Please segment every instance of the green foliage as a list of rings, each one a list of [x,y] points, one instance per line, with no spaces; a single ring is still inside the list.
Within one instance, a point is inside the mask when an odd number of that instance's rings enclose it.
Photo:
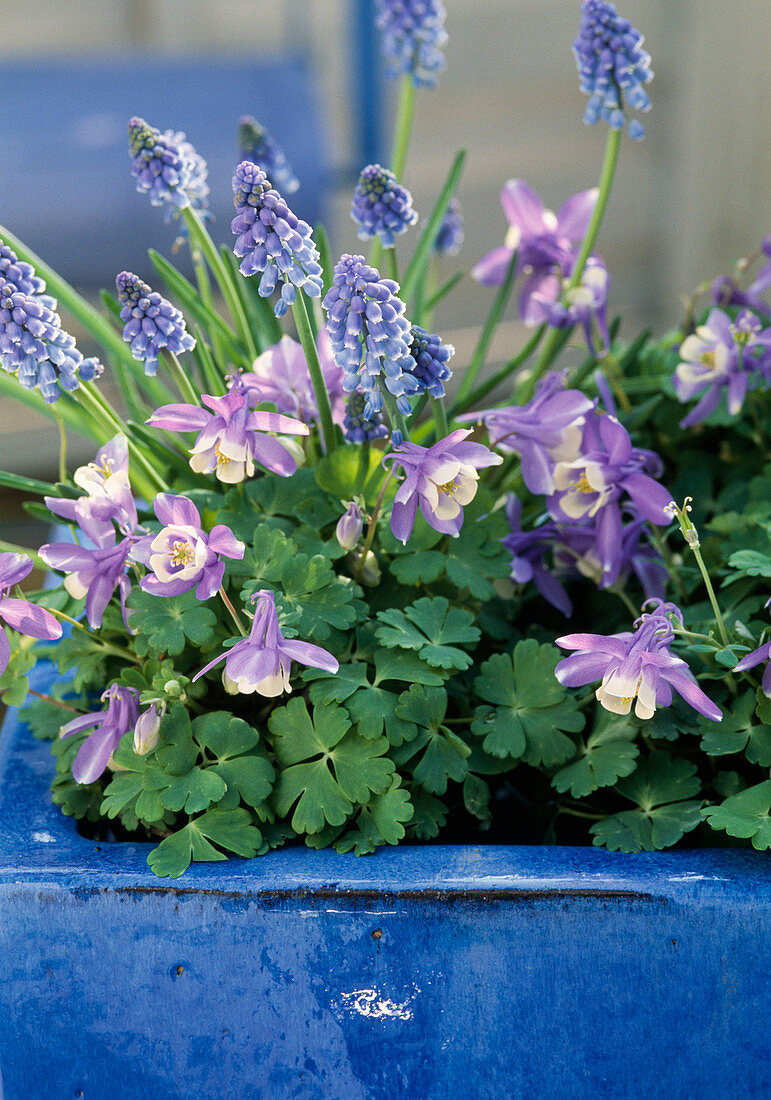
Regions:
[[[593,730],[579,750],[579,759],[565,766],[552,777],[552,784],[559,793],[569,792],[575,798],[582,798],[599,788],[613,785],[618,779],[631,775],[635,769],[639,750],[635,743],[636,727],[625,718],[603,712],[597,715]]]
[[[433,667],[445,669],[466,669],[472,665],[472,657],[458,646],[462,644],[473,645],[479,640],[480,631],[473,623],[473,615],[465,610],[451,607],[448,600],[443,597],[419,599],[404,611],[394,610],[379,612],[377,618],[383,625],[377,629],[377,638],[386,648],[398,647],[415,651],[419,657]]]
[[[29,688],[29,682],[27,674],[35,666],[36,658],[34,650],[26,638],[23,643],[12,650],[8,666],[0,677],[0,698],[5,706],[20,706],[24,704]],[[0,623],[0,631],[4,630]]]
[[[143,656],[152,651],[161,654],[178,655],[183,652],[188,641],[200,648],[212,640],[217,619],[213,611],[199,602],[193,590],[178,596],[159,598],[148,592],[134,588],[127,601],[127,605],[130,610],[130,625],[138,634],[135,644],[138,653]]]
[[[771,766],[771,726],[756,720],[756,698],[752,693],[746,693],[737,700],[730,710],[725,712],[721,723],[716,723],[701,719],[698,727],[705,731],[701,741],[701,747],[709,756],[719,756],[744,752],[749,762],[766,767]],[[765,697],[760,689],[758,690],[759,703],[765,715],[770,709],[765,704]]]
[[[179,831],[166,838],[148,856],[147,863],[158,877],[179,878],[192,861],[221,861],[227,859],[226,852],[247,858],[255,856],[261,847],[262,839],[260,831],[252,822],[251,815],[244,809],[212,809],[191,821]]]
[[[701,813],[714,830],[725,830],[730,836],[749,839],[756,850],[765,850],[771,848],[771,779],[761,783],[733,795],[717,806],[706,807]]]

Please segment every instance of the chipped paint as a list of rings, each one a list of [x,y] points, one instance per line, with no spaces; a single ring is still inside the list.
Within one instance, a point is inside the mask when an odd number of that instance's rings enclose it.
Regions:
[[[415,998],[421,991],[419,987],[414,985],[412,994],[402,1001],[395,1001],[373,988],[355,990],[349,993],[341,993],[342,1008],[351,1015],[357,1014],[364,1017],[380,1019],[392,1019],[411,1020],[413,1016],[411,1005]]]

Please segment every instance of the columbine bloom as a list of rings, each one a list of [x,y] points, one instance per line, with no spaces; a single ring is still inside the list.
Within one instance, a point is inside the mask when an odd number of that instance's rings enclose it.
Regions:
[[[389,434],[381,413],[373,411],[371,417],[365,417],[364,411],[369,401],[362,391],[354,391],[349,395],[346,405],[346,409],[343,421],[344,437],[347,442],[358,444],[384,438]]]
[[[740,412],[747,390],[758,384],[759,377],[753,377],[753,370],[766,375],[771,362],[771,328],[762,329],[760,321],[750,310],[744,309],[734,321],[722,309],[712,309],[705,324],[699,327],[682,342],[680,349],[681,361],[675,370],[673,384],[678,397],[683,402],[701,394],[701,399],[679,425],[684,428],[694,425],[707,417],[718,405],[726,388],[728,412],[733,416]],[[762,355],[760,359],[754,358],[757,351]]]
[[[491,251],[478,262],[471,273],[483,285],[501,285],[515,250],[517,254],[516,274],[527,276],[520,293],[519,309],[521,319],[527,324],[536,324],[546,320],[546,304],[557,300],[562,289],[561,278],[572,272],[579,244],[586,234],[599,191],[595,188],[574,195],[564,203],[556,215],[545,207],[539,195],[524,180],[509,180],[501,191],[501,202],[510,226],[503,245]]]
[[[482,421],[488,432],[491,445],[505,452],[514,452],[520,454],[522,475],[526,486],[533,494],[551,494],[554,490],[554,469],[557,463],[574,461],[579,455],[586,417],[594,403],[579,390],[562,388],[567,371],[549,373],[539,381],[534,397],[524,406],[514,406],[467,414],[458,418],[462,421]]]
[[[62,631],[61,625],[48,611],[26,600],[8,597],[8,593],[34,569],[32,559],[26,555],[3,551],[0,555],[0,620],[18,632],[24,635],[47,640],[55,640],[61,637]],[[10,659],[10,642],[4,630],[0,629],[0,675],[4,674]]]
[[[395,238],[417,222],[418,216],[412,205],[413,200],[409,191],[398,183],[395,174],[376,163],[363,168],[354,194],[351,216],[358,226],[358,239],[365,240],[378,236],[386,249],[395,245]]]
[[[329,652],[315,645],[295,639],[286,639],[280,629],[272,590],[260,590],[252,598],[256,604],[250,634],[204,667],[193,678],[194,682],[220,662],[225,660],[224,682],[227,690],[247,694],[257,693],[266,697],[273,697],[292,690],[289,680],[292,660],[304,665],[319,668],[331,673],[338,672],[339,663]]]
[[[101,624],[104,613],[115,589],[119,589],[123,617],[126,622],[125,600],[131,589],[131,583],[126,573],[129,552],[135,540],[131,535],[116,543],[114,532],[109,540],[105,539],[102,545],[94,549],[69,543],[46,544],[39,549],[39,557],[52,568],[68,574],[64,581],[64,588],[76,599],[86,598],[85,608],[87,618],[92,629],[97,629]]]
[[[268,411],[250,411],[245,395],[234,387],[224,396],[201,395],[206,408],[182,403],[163,406],[156,410],[146,423],[151,426],[171,431],[195,431],[200,432],[192,449],[191,468],[200,473],[214,472],[219,480],[234,484],[254,475],[255,462],[282,476],[289,476],[297,470],[297,463],[285,446],[266,432],[309,435],[309,428],[297,420]]]
[[[284,334],[278,343],[270,347],[255,360],[251,371],[242,373],[238,381],[239,391],[244,393],[251,407],[264,402],[273,404],[278,413],[292,416],[305,423],[318,419],[318,410],[310,374],[302,345]],[[333,421],[342,425],[344,415],[343,372],[333,359],[327,331],[322,329],[316,342],[325,385],[330,399]]]
[[[722,307],[733,305],[745,306],[762,315],[770,315],[771,305],[763,296],[771,287],[771,235],[767,235],[761,243],[759,251],[766,256],[766,262],[750,284],[742,290],[733,279],[723,276],[716,279],[711,288],[711,295],[713,303]],[[0,274],[2,274],[2,264],[0,260]]]
[[[15,284],[0,277],[0,364],[6,372],[16,374],[21,385],[27,389],[39,388],[45,402],[51,404],[58,400],[62,392],[72,392],[82,382],[91,381],[102,373],[103,367],[96,358],[85,359],[75,345],[75,338],[62,329],[59,316],[45,304],[47,299],[17,291]]]
[[[376,25],[383,32],[382,51],[388,62],[387,75],[392,78],[409,73],[414,85],[431,87],[435,85],[438,73],[444,69],[447,61],[441,51],[449,39],[443,25],[446,15],[444,4],[439,0],[377,0],[378,10]]]
[[[415,394],[420,386],[411,374],[415,363],[410,354],[411,326],[404,316],[404,304],[397,296],[398,284],[389,279],[382,279],[376,269],[367,265],[363,256],[343,254],[334,269],[333,283],[323,301],[323,306],[328,314],[327,328],[335,360],[345,373],[343,389],[350,394],[360,387],[367,399],[362,415],[367,420],[382,410],[383,400],[379,386],[382,377],[388,390],[396,399],[397,408],[406,416],[412,411],[407,394]]]
[[[251,116],[245,115],[239,120],[238,139],[241,160],[250,161],[259,166],[266,175],[272,187],[283,194],[293,194],[299,187],[299,183],[290,166],[283,151],[265,129]]]
[[[609,286],[609,275],[603,261],[598,256],[592,256],[588,260],[576,287],[570,287],[570,278],[562,279],[562,296],[556,300],[543,297],[537,291],[533,296],[534,302],[543,307],[548,325],[558,328],[565,328],[578,324],[582,326],[589,351],[596,358],[600,358],[606,354],[610,346],[610,337],[607,324],[607,302]],[[595,327],[601,339],[598,347],[595,339]]]
[[[400,465],[406,476],[396,493],[391,516],[391,529],[395,537],[406,544],[413,529],[418,506],[426,522],[437,531],[457,537],[464,519],[463,507],[473,501],[478,485],[478,469],[500,464],[503,460],[483,445],[466,441],[471,429],[458,429],[428,448],[409,442],[402,443],[396,450],[385,456],[383,461],[393,460],[394,468]]]
[[[154,376],[157,371],[159,354],[164,348],[176,355],[192,350],[196,342],[193,336],[188,333],[182,313],[156,291],[134,274],[124,271],[116,277],[116,286],[121,307],[120,316],[125,323],[122,334],[125,341],[130,345],[133,358],[144,363],[146,375]]]
[[[87,537],[98,546],[108,544],[114,537],[114,522],[122,534],[127,535],[133,532],[137,524],[136,504],[131,491],[128,473],[129,463],[127,437],[118,435],[100,449],[93,462],[76,470],[72,480],[87,494],[77,499],[44,497],[47,508],[56,515],[78,524]]]
[[[448,364],[455,352],[453,345],[443,343],[438,335],[429,333],[420,326],[411,325],[411,336],[410,353],[414,363],[412,374],[419,384],[418,393],[427,392],[432,398],[441,398],[445,396],[444,383],[451,378],[452,372]]]
[[[555,674],[560,683],[567,687],[579,687],[601,678],[602,682],[596,693],[596,698],[606,710],[622,715],[629,714],[633,701],[635,715],[641,719],[651,719],[657,707],[671,705],[673,688],[698,712],[714,721],[722,719],[722,713],[700,688],[685,661],[673,655],[669,650],[674,637],[672,617],[682,624],[682,614],[675,605],[657,600],[654,612],[644,614],[635,622],[635,633],[626,632],[610,636],[578,633],[556,638],[556,644],[564,648],[579,651],[556,665]]]
[[[281,296],[273,308],[277,318],[286,313],[296,296],[296,288],[300,287],[311,297],[320,297],[322,290],[322,269],[309,225],[295,216],[277,190],[272,189],[264,171],[248,160],[238,164],[233,180],[234,202],[238,213],[231,223],[233,233],[237,235],[234,254],[242,259],[240,270],[246,276],[262,273],[257,293],[268,298],[281,281]]]
[[[459,200],[453,196],[450,201],[447,211],[444,217],[433,245],[433,251],[441,255],[454,255],[459,251],[464,239],[464,230],[463,219]]]
[[[528,532],[523,531],[521,525],[522,502],[513,494],[508,494],[505,510],[511,533],[501,540],[504,546],[511,551],[512,557],[510,577],[515,584],[525,584],[532,581],[543,598],[567,617],[571,614],[572,604],[561,583],[545,564],[546,556],[554,546],[559,536],[559,527],[550,521]]]
[[[621,130],[627,125],[629,137],[639,140],[644,136],[644,128],[638,119],[628,120],[625,107],[646,112],[650,107],[650,100],[644,86],[653,79],[648,52],[642,49],[643,37],[631,24],[629,20],[617,16],[615,5],[605,0],[583,0],[581,21],[578,34],[572,46],[579,72],[581,91],[590,96],[585,110],[584,121],[591,125],[603,118],[613,130]]]
[[[597,546],[602,534],[601,515],[585,523],[565,523],[556,525],[556,536],[553,548],[553,558],[556,572],[562,576],[582,576],[592,580],[599,588],[608,588],[618,584],[623,585],[631,573],[635,574],[647,598],[663,598],[669,577],[668,570],[663,560],[647,539],[647,522],[630,503],[621,508],[622,518],[627,520],[622,526],[620,538],[616,544],[604,549],[605,556],[602,560]]]
[[[91,784],[103,774],[113,753],[117,749],[123,735],[135,726],[139,715],[139,693],[136,689],[113,684],[100,698],[109,703],[106,711],[79,716],[61,728],[60,737],[64,738],[91,728],[93,732],[87,737],[77,752],[73,765],[73,777],[79,784]]]
[[[133,117],[128,124],[131,171],[137,182],[137,191],[149,193],[151,205],[158,206],[170,204],[173,209],[180,210],[190,206],[202,206],[208,194],[205,162],[185,139],[185,135],[171,131],[164,134],[141,118]]]
[[[156,517],[164,526],[158,534],[147,536],[134,544],[131,553],[131,560],[143,562],[152,572],[139,582],[144,590],[164,597],[177,596],[195,587],[198,600],[209,600],[220,588],[225,570],[222,556],[234,559],[243,559],[246,545],[237,539],[226,525],[217,525],[208,534],[201,528],[201,517],[195,505],[187,497],[161,493],[156,496],[154,506]]]

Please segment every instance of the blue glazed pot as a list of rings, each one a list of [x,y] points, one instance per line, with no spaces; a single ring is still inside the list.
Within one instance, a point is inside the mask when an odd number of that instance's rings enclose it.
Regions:
[[[177,883],[155,878],[145,863],[149,845],[95,843],[81,837],[47,797],[52,768],[48,744],[36,742],[11,713],[0,741],[0,1094],[7,1100],[178,1100],[220,1097],[230,1100],[434,1100],[511,1098],[611,1100],[650,1094],[704,1100],[767,1098],[771,1093],[771,1060],[767,1025],[771,930],[771,885],[767,858],[747,850],[694,851],[628,857],[586,848],[416,847],[383,850],[366,858],[294,848],[251,861],[193,865]]]

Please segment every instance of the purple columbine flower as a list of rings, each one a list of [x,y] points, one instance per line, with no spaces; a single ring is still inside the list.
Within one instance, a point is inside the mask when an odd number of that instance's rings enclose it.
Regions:
[[[588,260],[576,287],[570,287],[570,278],[563,278],[561,297],[556,300],[542,296],[539,292],[534,293],[533,300],[543,308],[548,325],[557,328],[565,328],[578,324],[582,326],[590,353],[596,358],[602,358],[610,348],[610,338],[607,322],[607,302],[609,286],[609,275],[604,263],[598,256],[591,256]],[[599,347],[595,340],[595,327],[600,337]]]
[[[559,537],[559,527],[551,521],[524,533],[521,525],[522,503],[514,494],[508,494],[505,510],[511,533],[501,540],[504,546],[511,551],[512,557],[510,578],[515,584],[526,584],[532,581],[543,598],[567,617],[572,613],[572,604],[561,583],[545,564],[546,555],[553,549]]]
[[[563,388],[567,371],[549,373],[539,381],[534,397],[524,406],[513,406],[468,414],[459,417],[460,422],[482,421],[488,432],[491,445],[504,452],[514,452],[520,454],[522,475],[526,486],[533,494],[550,494],[554,492],[554,470],[557,463],[575,461],[580,452],[586,417],[594,403],[579,390]]]
[[[29,556],[10,552],[1,552],[0,557],[0,620],[23,635],[46,640],[56,640],[62,636],[62,626],[48,611],[26,600],[8,597],[8,593],[26,577],[33,570],[33,561]],[[0,628],[0,675],[4,674],[10,659],[10,643],[5,631]]]
[[[72,392],[83,382],[91,381],[101,375],[103,367],[96,358],[84,358],[75,345],[75,338],[62,329],[59,316],[46,303],[46,299],[19,291],[14,284],[0,277],[0,365],[6,372],[16,374],[19,382],[26,389],[39,388],[44,401],[49,404],[55,403],[63,392]]]
[[[464,227],[460,201],[454,196],[450,202],[432,247],[433,251],[440,255],[455,255],[460,249],[464,239]]]
[[[358,238],[364,241],[378,236],[383,246],[387,248],[393,247],[397,236],[407,231],[418,219],[418,213],[413,209],[411,193],[399,184],[394,173],[378,164],[371,164],[362,170],[354,195],[351,216],[358,226]]]
[[[491,251],[478,262],[472,271],[472,276],[485,285],[501,285],[513,255],[517,251],[516,275],[527,275],[520,293],[519,307],[520,317],[527,324],[532,325],[546,321],[545,303],[557,301],[562,288],[561,278],[572,271],[579,245],[586,233],[597,200],[598,190],[594,188],[574,195],[564,203],[556,215],[545,207],[539,195],[523,180],[516,179],[506,182],[501,193],[501,203],[510,226],[503,245]]]
[[[283,316],[294,301],[298,286],[311,297],[320,297],[322,292],[322,269],[309,225],[295,216],[277,190],[272,188],[264,171],[249,161],[243,161],[238,165],[233,181],[234,203],[238,212],[231,224],[233,233],[237,235],[234,254],[242,259],[240,270],[246,276],[262,273],[257,293],[264,297],[270,296],[280,281],[281,294],[274,307],[276,317]]]
[[[323,306],[328,314],[327,330],[335,360],[345,373],[343,389],[350,394],[360,387],[367,399],[363,412],[364,419],[370,419],[382,410],[383,402],[380,383],[382,377],[388,390],[396,399],[397,408],[406,416],[412,411],[408,395],[418,392],[419,384],[412,374],[414,363],[410,353],[412,328],[404,316],[404,303],[396,296],[400,286],[391,279],[381,279],[377,270],[366,264],[363,256],[343,254],[334,269],[333,283],[323,301]]]
[[[381,49],[388,62],[387,73],[389,79],[408,74],[416,86],[434,87],[438,73],[445,69],[446,59],[441,51],[449,39],[444,28],[446,13],[442,0],[377,0],[378,12],[375,25],[383,32]]]
[[[333,674],[338,671],[339,663],[328,651],[310,643],[284,637],[279,626],[273,593],[269,590],[260,590],[251,598],[256,605],[249,637],[237,642],[231,649],[206,665],[193,678],[194,682],[222,661],[225,660],[224,682],[227,690],[245,694],[258,694],[271,698],[291,691],[290,676],[292,660],[304,665],[322,669]]]
[[[670,653],[670,647],[674,637],[672,618],[682,623],[682,613],[675,605],[657,600],[654,612],[644,614],[635,622],[635,633],[627,632],[609,636],[579,633],[567,635],[556,639],[556,644],[563,648],[580,651],[563,660],[556,666],[555,674],[560,683],[567,687],[579,687],[601,678],[602,682],[596,693],[596,698],[606,710],[622,715],[629,714],[633,701],[635,714],[640,719],[651,719],[658,705],[664,707],[671,704],[673,687],[697,712],[714,721],[720,721],[723,714],[699,687],[686,662]]]
[[[250,407],[263,403],[272,403],[278,413],[295,417],[305,423],[318,420],[318,410],[314,391],[304,352],[300,344],[284,334],[278,343],[270,347],[255,360],[251,371],[242,373],[239,379],[239,390],[244,393]],[[342,384],[343,372],[333,359],[327,331],[322,328],[316,342],[324,380],[330,400],[333,422],[342,425],[345,412],[345,401]]]
[[[159,353],[165,349],[176,355],[192,350],[196,343],[194,337],[188,333],[182,313],[156,291],[134,274],[124,271],[116,277],[116,286],[121,307],[120,316],[125,323],[122,334],[125,341],[130,345],[133,358],[144,363],[146,375],[153,376],[157,373]]]
[[[381,413],[372,413],[371,417],[365,417],[364,411],[368,403],[366,395],[360,391],[354,391],[348,397],[343,423],[344,437],[347,442],[358,444],[371,441],[388,436],[388,430]]]
[[[726,276],[721,276],[712,283],[711,297],[714,304],[724,308],[731,305],[745,306],[757,313],[767,316],[771,313],[771,304],[763,296],[771,287],[771,235],[767,235],[761,243],[759,251],[766,257],[766,262],[750,284],[743,291],[734,280]],[[0,261],[0,274],[2,274],[2,265]]]
[[[128,124],[131,171],[137,182],[137,191],[148,193],[153,206],[169,205],[177,211],[190,206],[202,207],[208,194],[205,163],[185,139],[185,135],[169,131],[164,134],[141,118],[133,117]]]
[[[100,546],[90,548],[69,543],[46,544],[39,549],[39,557],[52,568],[68,574],[64,581],[64,588],[76,599],[86,598],[85,608],[87,618],[92,629],[97,629],[101,624],[105,610],[115,590],[119,590],[123,618],[126,623],[125,601],[131,589],[131,583],[126,573],[131,547],[136,540],[134,536],[129,536],[116,543],[114,531],[109,539],[105,538]]]
[[[562,576],[582,576],[592,580],[600,589],[624,584],[631,573],[635,574],[647,598],[663,598],[669,577],[667,566],[647,539],[647,522],[630,503],[621,508],[623,522],[619,542],[607,549],[605,558],[601,559],[598,547],[602,534],[601,514],[588,522],[558,524],[553,556],[555,571]]]
[[[653,79],[648,52],[642,49],[643,37],[628,20],[618,16],[614,4],[604,0],[583,0],[579,32],[572,46],[579,72],[581,91],[590,96],[585,110],[584,122],[590,125],[602,118],[613,130],[622,130],[626,125],[630,137],[639,141],[644,135],[644,128],[638,119],[629,120],[625,108],[646,111],[650,108],[650,100],[644,86]]]
[[[266,175],[271,186],[282,194],[291,194],[298,190],[300,185],[283,151],[266,130],[252,116],[246,115],[239,120],[238,135],[238,143],[240,151],[240,160],[250,161],[259,166]]]
[[[202,601],[210,599],[220,589],[226,567],[221,558],[242,559],[245,552],[245,544],[237,539],[226,525],[217,525],[208,534],[202,530],[200,512],[187,497],[161,493],[156,496],[154,506],[156,517],[164,526],[159,533],[146,536],[135,543],[131,552],[131,560],[143,563],[152,572],[141,580],[140,585],[145,591],[165,597],[177,596],[195,587],[197,598]]]
[[[766,378],[771,367],[771,327],[764,329],[756,316],[750,310],[744,309],[734,321],[722,310],[717,308],[710,311],[705,324],[684,339],[679,352],[682,360],[677,366],[673,378],[674,391],[682,402],[701,394],[701,398],[693,409],[680,423],[681,428],[687,428],[703,420],[717,408],[725,388],[729,414],[736,415],[740,412],[747,390],[759,384],[762,375]]]
[[[87,494],[77,499],[44,497],[46,505],[55,515],[77,524],[90,540],[98,546],[109,544],[114,538],[114,522],[123,535],[130,535],[137,527],[137,509],[130,485],[128,471],[129,467],[128,442],[126,436],[119,434],[101,448],[93,462],[76,470],[72,480]]]
[[[272,412],[250,410],[244,393],[236,385],[224,396],[201,395],[204,407],[180,403],[162,406],[145,422],[150,426],[178,432],[195,431],[199,433],[191,452],[191,468],[199,473],[215,473],[219,481],[234,484],[254,475],[255,461],[269,470],[282,476],[290,476],[298,469],[294,457],[280,441],[265,433],[270,432],[298,435],[309,435],[309,428],[295,419]]]
[[[73,777],[79,784],[90,784],[97,780],[107,768],[110,758],[125,734],[136,725],[139,715],[139,693],[136,689],[113,684],[100,698],[108,703],[106,711],[81,715],[63,726],[60,731],[60,737],[64,738],[91,728],[93,732],[88,736],[78,750],[73,763]]]
[[[444,383],[451,378],[452,372],[448,364],[455,352],[453,345],[443,343],[438,335],[429,333],[419,325],[411,325],[411,335],[410,354],[414,362],[412,374],[419,384],[418,393],[427,392],[432,398],[441,398],[445,396]]]
[[[394,469],[400,466],[406,475],[396,494],[391,515],[391,530],[396,538],[406,544],[413,529],[418,507],[427,523],[437,531],[457,537],[464,519],[463,507],[473,501],[478,485],[478,469],[502,463],[502,458],[483,445],[466,441],[472,429],[458,429],[428,448],[409,442],[402,443],[395,451],[385,455],[383,461],[392,460]]]

